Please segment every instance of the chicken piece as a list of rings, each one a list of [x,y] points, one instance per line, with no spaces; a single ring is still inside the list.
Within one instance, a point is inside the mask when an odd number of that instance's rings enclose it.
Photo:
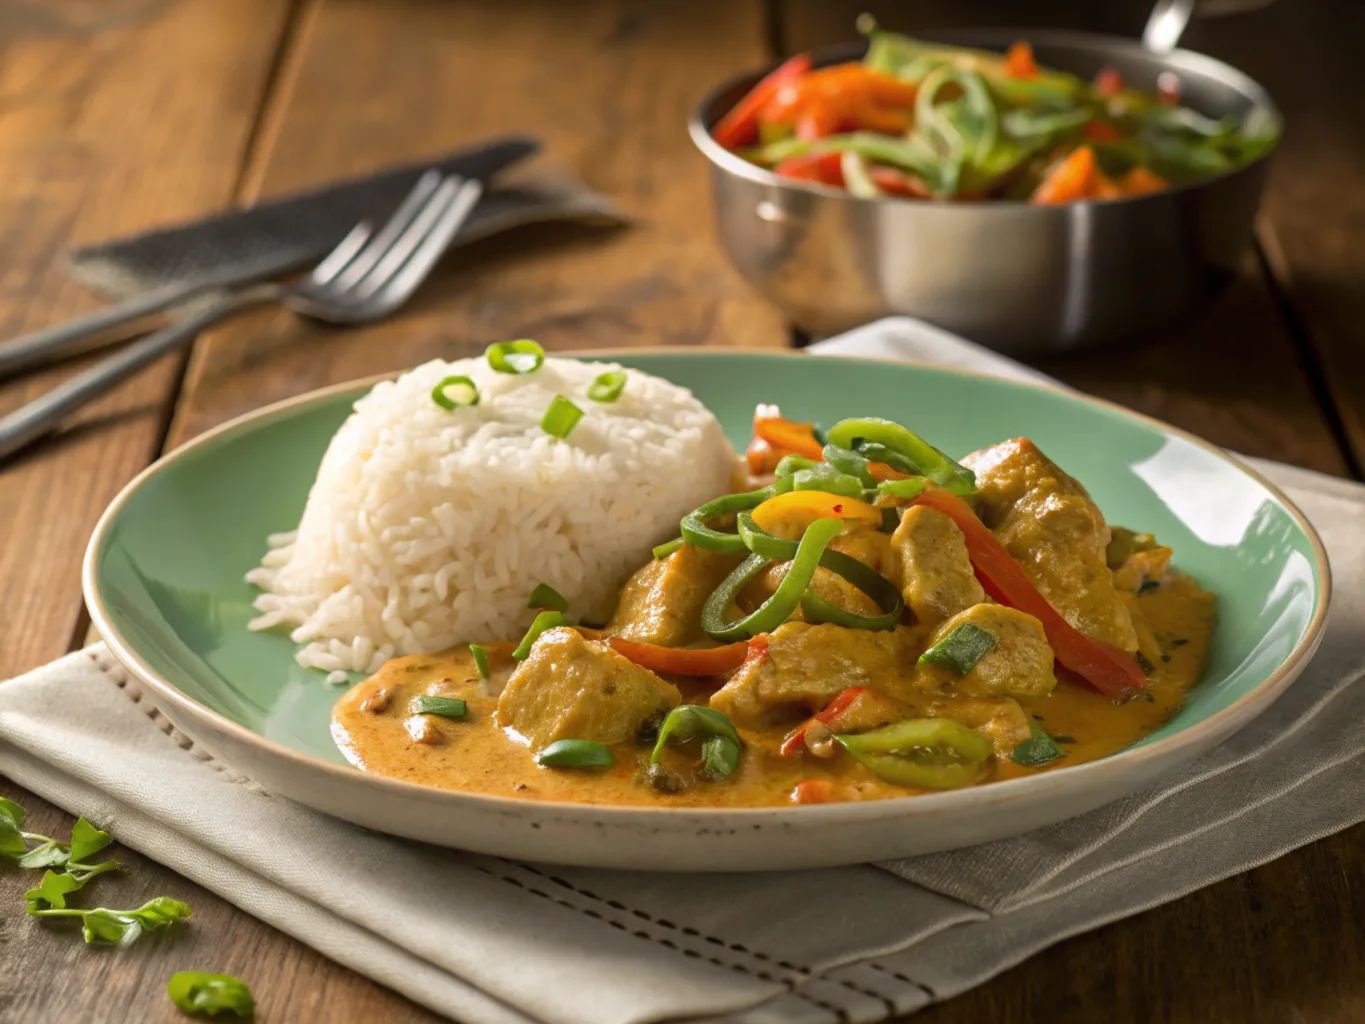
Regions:
[[[700,613],[707,597],[741,561],[740,556],[722,554],[685,544],[663,560],[653,559],[634,574],[623,588],[618,608],[604,631],[630,640],[667,646],[683,646],[701,638]]]
[[[954,720],[981,733],[991,740],[998,756],[1006,756],[1018,745],[1032,736],[1028,717],[1018,702],[1010,698],[995,699],[953,699],[934,706],[933,713]]]
[[[1048,459],[1030,440],[1022,438],[1006,441],[968,456],[963,462],[975,471],[984,520],[1048,601],[1073,627],[1090,636],[1130,652],[1137,651],[1137,638],[1126,607],[1119,597],[1105,556],[1112,532],[1083,487]]]
[[[947,515],[926,506],[914,506],[907,509],[886,550],[881,567],[882,573],[900,588],[907,605],[920,623],[932,626],[957,613],[985,601],[985,595],[973,571],[962,532]]]
[[[833,696],[848,687],[867,687],[893,697],[915,700],[917,695],[913,682],[914,631],[904,628],[875,632],[832,625],[789,622],[777,628],[770,637],[765,658],[748,660],[721,690],[711,697],[710,706],[729,715],[737,725],[761,729],[775,714],[812,713],[821,710]]]
[[[498,724],[521,735],[534,751],[561,739],[581,739],[607,744],[634,741],[647,724],[658,719],[680,703],[679,690],[650,671],[632,663],[603,643],[585,640],[576,630],[562,627],[546,631],[537,639],[529,654],[513,674],[499,700],[497,714]]]
[[[996,604],[978,604],[942,623],[929,638],[926,649],[949,636],[961,625],[970,624],[993,635],[997,643],[964,675],[959,677],[947,668],[925,663],[919,665],[918,682],[925,689],[977,697],[1042,697],[1055,689],[1054,653],[1046,638],[1042,625],[1037,619],[1019,610]]]

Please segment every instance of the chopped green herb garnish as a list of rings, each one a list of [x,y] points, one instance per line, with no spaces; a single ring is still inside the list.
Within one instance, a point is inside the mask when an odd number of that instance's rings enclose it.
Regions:
[[[598,742],[573,739],[563,739],[550,744],[536,756],[537,763],[543,766],[553,768],[606,768],[614,765],[614,757],[608,747]]]
[[[732,721],[723,713],[705,706],[681,705],[671,710],[660,725],[650,764],[658,763],[668,742],[683,743],[699,739],[702,768],[707,778],[717,782],[729,777],[737,769],[742,752],[742,743]]]
[[[602,403],[614,403],[623,392],[627,382],[627,376],[625,372],[619,371],[609,371],[601,374],[592,382],[587,391],[587,395],[591,400]]]
[[[541,583],[534,588],[527,605],[528,608],[563,612],[568,609],[568,601],[553,588],[546,584]]]
[[[1170,640],[1169,647],[1176,648],[1186,645],[1189,641],[1185,638],[1177,637]]]
[[[1037,768],[1048,764],[1066,755],[1064,751],[1060,748],[1055,740],[1035,721],[1030,721],[1031,737],[1016,746],[1012,752],[1012,760],[1027,767]]]
[[[474,381],[469,376],[449,376],[444,379],[433,389],[431,396],[434,402],[447,410],[453,410],[462,406],[473,406],[479,404],[480,394]]]
[[[523,660],[529,656],[532,646],[545,631],[565,625],[565,616],[559,611],[544,611],[537,615],[527,633],[513,652],[512,657],[517,660]]]
[[[583,415],[583,411],[571,401],[563,396],[556,393],[543,417],[540,426],[548,434],[562,439],[567,438]]]
[[[662,560],[666,558],[682,547],[685,542],[681,536],[671,541],[667,542],[652,549],[653,557],[657,560]]]
[[[998,639],[994,634],[970,623],[962,623],[923,653],[918,660],[922,664],[928,664],[944,668],[959,676],[966,676],[981,659],[995,647]]]
[[[486,652],[484,648],[477,644],[470,644],[469,647],[479,674],[482,679],[487,680],[490,678]]]
[[[1149,674],[1154,671],[1155,667],[1145,655],[1140,651],[1134,653],[1135,660],[1144,673]]]
[[[241,980],[233,976],[192,971],[179,971],[171,977],[167,986],[168,997],[178,1009],[188,1014],[215,1017],[223,1013],[234,1014],[240,1018],[249,1018],[254,1012],[254,998],[248,986]]]
[[[545,354],[544,350],[537,342],[527,339],[496,343],[486,349],[485,355],[492,369],[498,372],[519,375],[532,373],[539,369],[544,362]]]
[[[410,706],[410,713],[415,714],[435,715],[442,717],[460,719],[465,718],[467,711],[467,705],[465,700],[461,699],[427,695],[420,695],[413,700]]]
[[[1053,736],[1054,743],[1063,744],[1075,744],[1076,740],[1075,737],[1062,735]]]

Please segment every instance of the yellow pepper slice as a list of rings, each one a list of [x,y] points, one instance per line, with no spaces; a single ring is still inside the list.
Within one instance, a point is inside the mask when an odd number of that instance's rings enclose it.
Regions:
[[[802,530],[817,519],[828,518],[864,523],[878,529],[882,522],[881,510],[861,500],[820,491],[802,490],[783,493],[768,499],[752,510],[752,518],[758,526],[771,533],[786,532],[783,527],[799,526]]]

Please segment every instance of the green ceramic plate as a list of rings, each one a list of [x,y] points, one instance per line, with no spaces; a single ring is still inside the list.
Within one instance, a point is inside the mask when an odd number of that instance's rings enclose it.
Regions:
[[[607,356],[689,387],[715,412],[737,448],[747,444],[755,402],[777,402],[794,417],[828,423],[850,415],[877,415],[904,421],[955,456],[1008,437],[1027,435],[1087,486],[1109,520],[1156,533],[1220,600],[1220,621],[1207,674],[1181,713],[1149,739],[1105,762],[989,787],[863,806],[696,812],[557,807],[566,829],[599,817],[662,833],[707,831],[711,819],[748,815],[761,823],[857,811],[873,827],[862,843],[826,843],[803,858],[744,843],[710,854],[713,866],[783,866],[905,854],[1021,831],[1114,798],[1215,744],[1268,704],[1299,670],[1319,638],[1330,588],[1326,559],[1316,535],[1285,497],[1250,471],[1199,440],[1113,406],[1043,388],[919,365],[763,353],[655,351]],[[268,533],[294,529],[327,442],[367,384],[337,387],[259,411],[193,442],[154,465],[126,489],[102,519],[88,551],[84,587],[94,618],[116,655],[149,684],[163,710],[185,730],[271,788],[361,823],[425,839],[541,859],[621,865],[622,858],[562,836],[548,844],[541,828],[523,829],[546,806],[438,792],[366,776],[348,767],[328,737],[330,707],[341,691],[292,661],[294,647],[285,636],[248,632],[255,592],[242,578],[260,560]],[[939,843],[903,826],[908,818],[944,813],[962,818]],[[410,802],[407,819],[384,809]],[[498,826],[469,820],[491,813]],[[688,863],[686,852],[664,858]],[[1124,773],[1102,767],[1127,763]]]

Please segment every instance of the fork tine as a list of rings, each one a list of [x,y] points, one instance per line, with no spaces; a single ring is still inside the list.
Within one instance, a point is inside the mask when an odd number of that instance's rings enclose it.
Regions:
[[[367,300],[389,283],[442,219],[444,214],[466,183],[460,178],[452,176],[444,180],[428,202],[379,260],[369,274],[355,286],[348,297],[361,301]]]
[[[347,291],[368,274],[375,264],[401,235],[413,218],[422,209],[439,186],[442,177],[438,171],[430,170],[423,174],[393,214],[344,268],[333,272],[330,278],[323,279],[314,274],[309,282],[316,285],[330,285],[334,290]]]
[[[337,275],[353,258],[365,244],[372,234],[372,229],[368,222],[361,222],[354,226],[344,239],[321,261],[309,276],[315,284],[325,284]]]
[[[425,279],[433,266],[443,255],[482,195],[482,185],[478,180],[472,179],[465,182],[402,266],[383,283],[377,296],[381,305],[397,306],[407,299]]]

